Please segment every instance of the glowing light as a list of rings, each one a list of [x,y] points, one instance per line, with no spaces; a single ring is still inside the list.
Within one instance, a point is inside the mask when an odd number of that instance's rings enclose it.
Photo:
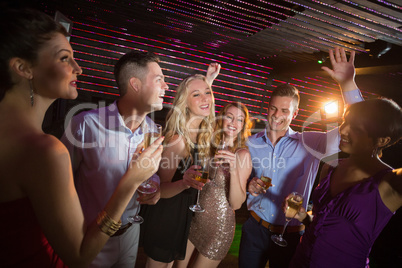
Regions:
[[[339,109],[338,105],[338,101],[333,101],[329,102],[324,105],[324,109],[326,116],[327,120],[329,118],[337,117],[338,115]]]

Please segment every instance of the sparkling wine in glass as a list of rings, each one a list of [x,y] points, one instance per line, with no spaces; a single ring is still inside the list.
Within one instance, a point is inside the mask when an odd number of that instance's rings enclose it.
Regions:
[[[137,210],[137,214],[132,216],[129,216],[127,219],[130,223],[135,224],[140,224],[144,222],[144,219],[139,215]],[[138,192],[142,194],[151,194],[155,192],[149,192],[149,188],[151,187],[145,187],[140,185],[137,189]],[[156,189],[155,193],[159,188],[159,186],[157,182],[150,180],[148,180],[148,184],[150,184],[152,189]]]
[[[230,149],[225,140],[223,139],[219,145],[218,146],[215,154],[218,154],[218,151],[230,151]],[[229,168],[229,163],[225,162],[224,162],[220,164],[223,168]],[[217,160],[222,161],[225,159],[221,158]]]
[[[148,125],[145,121],[142,127],[142,128],[144,135],[143,150],[144,150],[148,147],[157,139],[162,136],[162,126],[158,124]],[[137,190],[139,193],[146,194],[150,194],[154,193],[158,191],[159,187],[157,183],[149,179],[148,179],[138,186]],[[139,224],[143,223],[144,219],[137,213],[138,214],[131,216],[130,215],[127,219],[130,223],[135,224]]]
[[[279,235],[272,235],[271,238],[276,244],[280,246],[285,247],[287,246],[287,242],[283,237],[286,228],[288,224],[297,214],[303,202],[303,196],[297,192],[293,192],[289,197],[288,201],[287,199],[287,204],[288,204],[285,212],[286,222],[283,229],[282,233]]]
[[[202,174],[200,175],[195,175],[194,179],[203,183],[206,183],[209,177],[208,162],[206,159],[200,159],[196,161],[196,165],[201,166],[201,169],[200,169],[195,170]],[[200,190],[198,190],[197,195],[197,200],[195,205],[192,205],[188,208],[194,212],[204,212],[205,210],[206,209],[202,208],[199,202]]]
[[[143,146],[145,150],[148,147],[160,137],[162,136],[162,126],[158,124],[151,125],[145,124],[143,128],[144,136],[144,141]],[[155,193],[158,189],[157,184],[155,187],[155,184],[150,180],[148,179],[142,183],[138,188],[137,191],[147,194]]]
[[[266,176],[263,174],[262,176],[261,174],[260,180],[265,184],[261,187],[265,190],[267,190],[271,185],[272,187],[271,181],[272,183],[272,179],[270,177]],[[265,210],[261,205],[262,203],[263,195],[263,193],[259,202],[258,209],[262,212],[266,211]]]

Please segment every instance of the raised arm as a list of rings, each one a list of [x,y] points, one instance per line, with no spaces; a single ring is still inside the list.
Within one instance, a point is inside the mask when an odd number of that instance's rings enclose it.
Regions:
[[[354,63],[355,57],[355,53],[353,50],[350,54],[349,60],[348,61],[345,49],[336,47],[334,50],[329,50],[329,55],[332,69],[324,66],[320,67],[325,71],[339,84],[345,104],[349,104],[363,100],[357,86],[355,82],[355,68]],[[348,92],[349,93],[353,93],[353,91],[357,91],[354,96],[349,96]]]
[[[210,65],[208,67],[206,75],[206,80],[209,85],[212,86],[213,82],[218,75],[219,75],[221,67],[221,65],[217,63],[210,63]]]
[[[330,60],[332,66],[332,70],[326,66],[320,67],[325,71],[338,83],[341,88],[343,92],[350,91],[357,89],[357,86],[355,82],[355,69],[354,64],[355,56],[355,52],[351,50],[350,56],[348,61],[346,53],[344,49],[337,47],[333,50],[329,50],[329,54]]]

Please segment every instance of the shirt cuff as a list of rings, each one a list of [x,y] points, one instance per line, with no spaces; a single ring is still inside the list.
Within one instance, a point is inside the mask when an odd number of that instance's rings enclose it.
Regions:
[[[354,89],[356,90],[348,91],[343,92],[343,94],[344,100],[346,104],[351,104],[359,102],[364,101],[364,99],[362,95],[360,90],[358,89]]]

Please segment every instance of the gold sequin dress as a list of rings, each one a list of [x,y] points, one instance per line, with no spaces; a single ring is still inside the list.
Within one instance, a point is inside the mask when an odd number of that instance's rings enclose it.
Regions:
[[[189,239],[195,246],[198,251],[204,256],[212,260],[220,260],[224,259],[230,247],[234,237],[235,229],[235,213],[229,204],[228,198],[230,183],[230,174],[228,169],[219,168],[214,179],[212,178],[210,183],[205,184],[205,185],[200,193],[200,204],[206,211],[201,213],[196,213],[193,217],[190,229]]]

